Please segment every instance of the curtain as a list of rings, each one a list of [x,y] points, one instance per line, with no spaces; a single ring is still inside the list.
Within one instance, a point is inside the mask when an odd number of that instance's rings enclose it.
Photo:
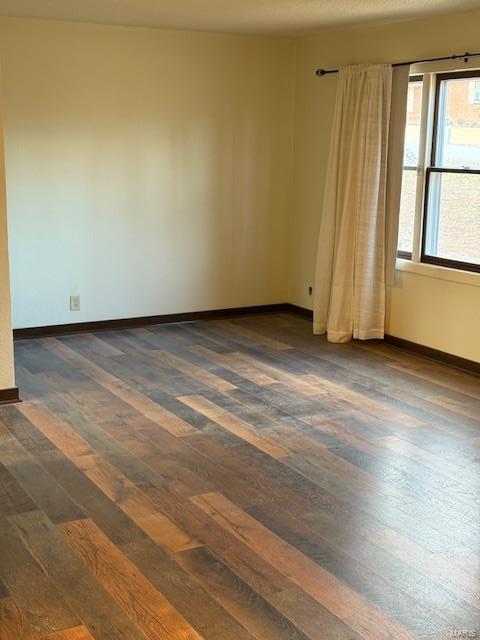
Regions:
[[[393,278],[397,241],[408,79],[408,67],[397,67],[394,74],[390,65],[361,65],[340,70],[318,247],[315,280],[314,315],[314,334],[326,334],[330,342],[347,342],[354,338],[363,339],[384,338],[385,284]]]
[[[392,91],[389,132],[387,170],[386,227],[386,283],[388,287],[394,284],[395,271],[398,243],[399,216],[404,158],[404,150],[407,104],[407,98],[410,68],[407,64],[393,68],[392,83]]]

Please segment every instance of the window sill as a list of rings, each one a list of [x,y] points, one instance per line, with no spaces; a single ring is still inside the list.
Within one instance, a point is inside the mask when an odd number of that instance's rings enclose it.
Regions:
[[[467,285],[480,287],[480,273],[463,271],[436,265],[432,265],[424,263],[413,262],[405,259],[397,258],[396,263],[396,270],[423,276],[457,283]]]

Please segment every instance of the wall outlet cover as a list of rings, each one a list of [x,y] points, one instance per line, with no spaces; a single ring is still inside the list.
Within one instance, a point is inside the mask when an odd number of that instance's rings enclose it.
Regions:
[[[70,310],[73,311],[80,311],[80,296],[70,296]]]

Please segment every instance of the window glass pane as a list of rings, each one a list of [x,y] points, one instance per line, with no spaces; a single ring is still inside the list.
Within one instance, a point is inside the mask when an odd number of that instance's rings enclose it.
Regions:
[[[476,78],[461,78],[442,80],[440,86],[438,109],[437,134],[435,160],[436,165],[442,167],[480,169],[480,76]]]
[[[430,176],[428,210],[426,237],[426,254],[447,259],[476,264],[480,264],[480,175],[476,174],[448,173],[431,172]]]
[[[402,185],[399,226],[398,251],[411,254],[413,249],[413,232],[415,216],[416,200],[417,167],[419,159],[420,135],[422,104],[423,80],[420,76],[417,80],[410,80],[408,88],[404,156],[404,168],[402,180]]]
[[[421,80],[409,83],[408,92],[406,122],[404,158],[404,166],[411,166],[416,167],[418,163],[419,148],[422,99],[423,82]]]
[[[402,186],[400,210],[399,227],[398,250],[404,252],[412,253],[413,243],[413,236],[415,213],[417,174],[416,170],[403,170]]]
[[[469,81],[469,104],[476,104],[480,103],[480,79],[474,79]]]

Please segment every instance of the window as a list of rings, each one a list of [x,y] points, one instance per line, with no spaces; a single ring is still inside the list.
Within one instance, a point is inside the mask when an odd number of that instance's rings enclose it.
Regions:
[[[408,100],[398,250],[399,257],[411,259],[413,255],[422,262],[471,271],[480,272],[480,71],[468,71],[446,74],[428,74],[420,78],[416,76],[410,80]],[[431,109],[422,108],[423,96],[429,100]]]
[[[480,80],[472,80],[469,84],[469,103],[472,104],[480,103]]]
[[[408,93],[404,156],[404,161],[400,210],[399,236],[398,251],[400,257],[411,259],[412,253],[417,183],[417,176],[419,161],[421,116],[422,108],[423,80],[422,76],[411,76],[409,84]]]

